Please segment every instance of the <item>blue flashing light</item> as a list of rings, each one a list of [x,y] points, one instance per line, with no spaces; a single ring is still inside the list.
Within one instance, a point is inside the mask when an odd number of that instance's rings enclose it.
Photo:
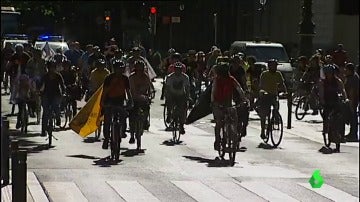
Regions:
[[[38,38],[38,40],[49,41],[58,41],[63,40],[63,36],[59,35],[40,35]]]

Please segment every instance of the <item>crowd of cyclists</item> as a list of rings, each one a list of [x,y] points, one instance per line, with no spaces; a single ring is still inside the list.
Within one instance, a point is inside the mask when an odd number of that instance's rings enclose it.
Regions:
[[[268,70],[265,66],[257,64],[255,56],[247,56],[242,53],[223,52],[214,45],[208,53],[201,51],[190,50],[185,54],[181,54],[172,48],[168,50],[168,55],[163,60],[153,54],[147,54],[141,45],[132,48],[129,52],[125,52],[119,48],[113,39],[108,46],[102,51],[99,46],[88,44],[83,52],[78,42],[70,42],[68,51],[55,50],[51,57],[47,57],[43,50],[17,44],[14,51],[8,43],[2,51],[2,81],[6,92],[9,88],[11,94],[12,114],[17,103],[19,109],[24,105],[28,106],[31,117],[40,116],[37,112],[42,106],[42,136],[46,136],[46,124],[53,109],[55,113],[56,125],[61,125],[61,112],[65,102],[71,103],[74,117],[77,113],[77,104],[85,95],[85,102],[103,85],[103,92],[101,98],[101,109],[104,116],[103,131],[104,139],[102,148],[107,150],[109,143],[111,116],[114,111],[114,106],[130,106],[129,111],[130,138],[129,143],[133,144],[135,140],[133,131],[134,109],[142,108],[148,117],[152,95],[155,90],[152,83],[155,76],[154,72],[164,79],[164,84],[160,99],[165,99],[167,110],[166,122],[170,122],[172,109],[175,105],[179,108],[180,126],[180,134],[185,135],[184,126],[188,110],[196,104],[202,94],[204,86],[211,89],[211,105],[213,112],[215,124],[215,134],[214,149],[219,150],[219,137],[224,118],[223,107],[231,107],[233,101],[238,104],[246,102],[246,108],[238,114],[239,120],[244,126],[240,131],[242,136],[246,136],[246,128],[249,117],[249,111],[256,110],[261,119],[261,129],[260,138],[265,139],[265,118],[270,112],[270,107],[279,108],[276,99],[280,91],[287,93],[287,88],[282,75],[277,69],[278,62],[274,57],[267,62]],[[294,76],[294,90],[301,91],[304,83],[311,82],[318,86],[318,93],[323,111],[324,120],[334,108],[338,107],[340,93],[344,102],[350,102],[351,110],[349,121],[352,129],[346,139],[351,140],[357,140],[357,110],[359,97],[358,90],[359,77],[353,63],[347,63],[346,53],[339,44],[339,49],[332,55],[327,55],[320,49],[308,60],[304,55],[298,58]],[[345,141],[344,131],[340,137],[333,137],[332,143],[336,143],[336,151],[339,151],[340,143]],[[20,129],[22,122],[19,117],[15,127]],[[150,123],[145,119],[144,130],[149,129]],[[315,115],[319,108],[312,107]],[[122,137],[127,137],[124,129]],[[326,128],[326,121],[324,121],[324,131]],[[17,116],[21,117],[21,110]]]

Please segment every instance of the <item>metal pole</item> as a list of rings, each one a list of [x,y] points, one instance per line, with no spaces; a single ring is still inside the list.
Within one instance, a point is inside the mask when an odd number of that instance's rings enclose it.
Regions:
[[[218,26],[217,23],[218,25],[217,20],[217,13],[215,13],[214,16],[214,45],[217,45],[217,36]]]
[[[292,99],[293,101],[292,94],[292,90],[290,87],[288,90],[288,98],[287,102],[288,106],[288,112],[287,125],[287,129],[291,129],[292,125],[291,127],[292,115]]]
[[[27,162],[26,164],[27,158],[27,151],[25,150],[21,150],[17,152],[16,173],[12,174],[16,176],[16,181],[13,182],[13,186],[12,188],[14,191],[12,197],[13,201],[20,202],[26,202],[27,196],[27,190],[26,186],[27,182]]]
[[[263,36],[262,27],[263,15],[264,7],[265,6],[261,5],[260,12],[260,23],[259,24],[260,28],[259,26],[260,35],[261,41]]]
[[[9,183],[9,140],[9,121],[6,117],[2,117],[1,137],[1,179],[3,180],[2,184],[4,185],[8,185]]]
[[[15,200],[14,199],[14,195],[16,195],[16,190],[18,179],[17,180],[18,174],[17,176],[17,171],[18,165],[17,167],[18,161],[18,147],[19,145],[18,140],[12,140],[11,143],[11,161],[12,181],[12,191],[13,201],[17,201]]]
[[[172,48],[172,24],[173,24],[170,20],[169,29],[169,48]]]

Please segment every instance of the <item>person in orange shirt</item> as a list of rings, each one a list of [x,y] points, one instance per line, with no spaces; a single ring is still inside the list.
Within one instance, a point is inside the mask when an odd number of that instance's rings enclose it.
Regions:
[[[124,102],[127,97],[130,102],[130,105],[133,105],[132,96],[130,90],[130,86],[128,77],[124,75],[126,65],[123,61],[119,60],[114,60],[112,65],[114,70],[114,72],[108,75],[105,79],[103,87],[103,91],[101,97],[100,106],[104,113],[104,124],[103,128],[104,140],[102,147],[104,149],[108,149],[109,140],[110,136],[110,128],[112,120],[111,121],[112,113],[115,111],[110,107],[106,106],[123,106]],[[126,117],[122,123],[126,128]],[[125,138],[125,130],[123,130],[121,135]]]

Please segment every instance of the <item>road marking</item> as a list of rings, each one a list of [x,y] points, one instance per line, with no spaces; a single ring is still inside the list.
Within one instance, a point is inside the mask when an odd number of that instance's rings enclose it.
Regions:
[[[160,200],[156,198],[153,194],[148,191],[140,184],[136,181],[106,181],[106,183],[110,185],[125,201],[130,202],[137,202],[141,201],[154,202],[159,202]]]
[[[49,201],[37,178],[34,173],[35,172],[27,172],[27,185],[30,193],[34,201],[39,202],[47,202]]]
[[[172,183],[196,200],[200,202],[223,201],[221,202],[229,201],[229,200],[210,188],[198,181],[171,181]]]
[[[59,201],[64,202],[86,202],[88,201],[80,190],[74,182],[43,182],[44,186],[49,196],[51,201],[55,201],[55,202]]]
[[[329,185],[325,184],[322,185],[321,188],[312,188],[310,184],[308,183],[297,183],[300,185],[325,197],[331,200],[336,201],[340,201],[353,202],[351,201],[358,202],[359,200],[360,199],[347,193],[343,191]]]
[[[259,196],[253,193],[242,187],[238,184],[232,181],[221,181],[215,180],[217,181],[208,181],[202,182],[205,184],[222,195],[227,197],[230,201],[234,201],[251,202],[255,201],[260,202],[264,201],[265,202],[266,201]]]
[[[253,182],[243,182],[239,183],[239,185],[252,192],[265,199],[266,200],[273,202],[285,202],[283,201],[290,202],[295,202],[299,201],[278,190],[263,182],[257,182],[251,181]]]

